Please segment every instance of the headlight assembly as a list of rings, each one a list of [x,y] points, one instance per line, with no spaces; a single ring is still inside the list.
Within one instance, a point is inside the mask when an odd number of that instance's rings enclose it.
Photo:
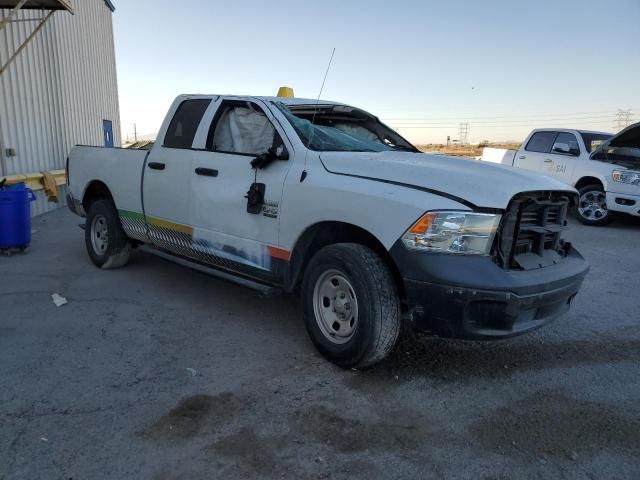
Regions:
[[[428,212],[412,225],[402,237],[402,241],[407,248],[414,251],[435,252],[459,254],[466,254],[489,255],[493,241],[501,219],[501,215],[458,211],[438,211],[436,212]]]
[[[612,179],[616,182],[635,185],[640,186],[640,171],[622,170],[614,170],[612,173]]]

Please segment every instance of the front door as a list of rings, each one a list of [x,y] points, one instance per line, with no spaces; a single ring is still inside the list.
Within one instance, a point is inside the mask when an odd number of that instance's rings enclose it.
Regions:
[[[205,139],[203,135],[204,149],[196,153],[193,164],[194,174],[191,181],[191,219],[194,243],[208,261],[235,270],[248,268],[252,271],[258,270],[268,275],[274,272],[277,260],[288,260],[288,253],[277,247],[281,196],[285,179],[291,164],[286,158],[291,148],[285,145],[270,112],[252,101],[236,100],[221,100],[213,107],[215,111]],[[248,192],[253,183],[264,185],[264,200],[248,212]],[[264,168],[252,169],[251,161],[271,149],[280,156]]]

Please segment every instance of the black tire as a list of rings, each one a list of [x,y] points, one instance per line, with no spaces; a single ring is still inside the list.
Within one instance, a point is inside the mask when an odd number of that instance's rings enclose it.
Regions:
[[[357,368],[369,366],[385,358],[394,347],[400,331],[401,321],[400,301],[396,285],[388,266],[375,252],[363,245],[347,243],[326,246],[314,255],[305,271],[302,284],[302,303],[304,320],[309,336],[316,347],[325,358],[342,367]],[[356,320],[350,337],[341,339],[344,343],[335,343],[337,337],[328,333],[322,314],[316,314],[315,300],[323,295],[315,296],[315,291],[323,277],[333,281],[332,272],[337,272],[338,277],[344,277],[355,301]],[[328,309],[334,308],[332,304],[323,306]],[[318,300],[324,302],[328,297]]]
[[[580,210],[587,204],[584,202],[588,201],[589,195],[593,198],[598,197],[606,199],[606,195],[603,188],[600,184],[590,184],[579,189],[579,199],[574,211],[577,220],[585,225],[592,226],[603,226],[607,225],[613,221],[613,213],[606,208],[606,202],[604,209],[604,215],[598,217],[599,210],[595,211],[590,209],[585,209],[584,215]]]
[[[93,202],[90,206],[87,213],[85,228],[85,243],[88,254],[94,264],[99,267],[105,269],[118,268],[123,266],[128,262],[131,249],[131,243],[123,229],[115,207],[112,201],[106,198],[102,198]],[[94,229],[94,221],[97,229],[98,221],[107,234],[102,243],[99,242],[99,238]]]

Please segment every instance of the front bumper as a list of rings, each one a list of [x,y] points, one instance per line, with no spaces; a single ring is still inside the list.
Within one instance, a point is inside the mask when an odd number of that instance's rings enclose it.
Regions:
[[[635,216],[640,216],[640,195],[635,195],[623,193],[606,192],[606,198],[607,208],[612,211],[629,214]]]
[[[417,327],[444,337],[483,340],[506,338],[525,333],[551,322],[566,312],[581,286],[590,266],[573,247],[561,263],[536,270],[518,271],[502,269],[488,257],[456,255],[415,253],[407,250],[399,243],[392,248],[391,253],[403,276],[407,301]]]

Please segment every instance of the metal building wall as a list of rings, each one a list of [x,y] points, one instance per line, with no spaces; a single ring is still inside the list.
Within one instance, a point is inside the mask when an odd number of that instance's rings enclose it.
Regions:
[[[104,145],[103,120],[112,120],[113,126],[114,146],[120,146],[120,127],[112,20],[112,13],[103,0],[79,0],[73,2],[75,15],[57,11],[45,26],[0,77],[0,175],[36,172],[63,169],[68,152],[75,144]],[[35,27],[33,22],[21,22],[8,25],[0,33],[0,61],[6,60]],[[48,203],[42,192],[37,192],[38,200],[32,205],[32,213],[36,215],[64,204]],[[37,18],[43,14],[35,11],[21,11],[17,19]],[[18,154],[14,157],[6,157],[5,148],[14,148]],[[0,10],[0,15],[6,15],[7,11]]]

